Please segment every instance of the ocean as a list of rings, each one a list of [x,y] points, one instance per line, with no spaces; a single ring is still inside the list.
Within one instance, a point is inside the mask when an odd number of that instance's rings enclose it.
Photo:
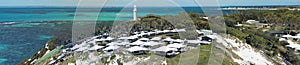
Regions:
[[[76,8],[0,8],[0,65],[7,65],[16,64],[23,60],[23,59],[31,57],[32,54],[36,53],[39,49],[40,47],[44,46],[46,42],[50,39],[54,37],[55,33],[58,33],[61,29],[62,28],[55,25],[59,23],[55,23],[45,22],[48,21],[72,21],[74,18],[75,13],[79,14],[76,16],[76,20],[93,20],[93,17],[95,17],[99,11],[98,10],[94,8],[90,8],[80,9],[80,12],[76,12]],[[162,15],[170,14],[171,15],[175,15],[179,12],[184,11],[190,12],[191,11],[195,13],[203,13],[200,7],[184,7],[180,8],[172,7],[145,7],[143,8],[138,8],[138,16],[145,16],[149,14]],[[132,20],[132,8],[116,8],[110,7],[112,8],[103,8],[99,14],[98,18],[96,19],[99,21],[110,21],[119,20],[121,21]],[[226,14],[230,13],[233,11],[223,11],[225,15]],[[214,8],[211,9],[214,10]]]

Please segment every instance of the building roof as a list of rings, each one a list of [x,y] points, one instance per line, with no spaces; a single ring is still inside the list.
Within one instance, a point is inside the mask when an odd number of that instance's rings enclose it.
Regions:
[[[164,33],[164,31],[156,31],[156,33],[161,34],[159,33]]]
[[[187,40],[187,43],[192,43],[197,44],[202,42],[199,40]]]
[[[246,22],[251,24],[255,23],[259,23],[259,21],[253,20],[247,20]]]
[[[153,46],[163,44],[163,43],[156,42],[150,41],[152,42],[146,42],[142,45]]]
[[[287,34],[289,35],[284,35],[281,37],[292,37],[294,36]]]
[[[93,47],[89,48],[89,50],[95,50],[100,49],[105,47],[103,46],[94,45]]]
[[[163,40],[164,41],[173,41],[175,40],[169,37]]]
[[[279,33],[282,34],[286,32],[284,31],[278,31],[274,30],[270,30],[266,32],[273,34]]]
[[[206,35],[206,37],[208,37],[212,39],[215,39],[215,36],[213,35]]]
[[[108,37],[104,40],[113,40],[115,38],[109,37]]]
[[[99,41],[103,41],[103,39],[94,39],[95,42]]]
[[[209,44],[213,42],[204,41],[200,41],[200,43],[205,44]]]
[[[199,34],[202,34],[209,35],[213,33],[213,32],[214,31],[210,30],[200,29],[202,30],[197,30],[195,31]]]
[[[132,36],[128,37],[128,39],[137,39],[139,37],[137,36]]]
[[[171,31],[172,30],[163,30],[163,33],[167,33]]]
[[[120,44],[116,42],[112,42],[105,45],[114,46]]]
[[[174,51],[178,50],[174,48],[170,48],[166,46],[162,46],[153,50],[150,51],[161,51],[165,52],[170,51]]]
[[[152,40],[156,41],[161,40],[161,37],[154,37],[150,40]]]
[[[170,44],[166,46],[169,48],[179,48],[186,47],[182,44]]]
[[[185,40],[177,39],[172,41],[176,42],[183,43],[184,41]]]
[[[149,41],[151,39],[147,38],[142,38],[138,40],[145,41]]]
[[[138,46],[135,46],[127,49],[129,52],[138,51],[149,50],[146,48]]]
[[[74,51],[83,51],[89,48],[85,47],[81,47],[78,49]]]
[[[119,48],[119,46],[109,46],[104,49],[102,50],[114,50]]]
[[[187,30],[184,29],[175,29],[171,30],[171,32],[183,32]]]
[[[298,38],[299,40],[300,36],[294,36],[291,38]]]
[[[129,44],[132,45],[141,45],[146,42],[139,41],[135,41],[135,42]]]
[[[156,32],[148,32],[148,35],[156,34]]]
[[[128,39],[128,37],[119,37],[121,38],[117,38],[123,40],[124,39]]]
[[[299,33],[297,34],[296,35],[296,36],[300,36],[300,33]]]
[[[143,32],[139,34],[139,36],[148,35],[148,33],[143,33]]]

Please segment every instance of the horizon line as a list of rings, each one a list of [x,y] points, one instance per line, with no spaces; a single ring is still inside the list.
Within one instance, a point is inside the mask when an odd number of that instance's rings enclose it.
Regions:
[[[181,7],[248,7],[263,6],[276,6],[274,7],[278,6],[276,7],[285,6],[296,6],[300,7],[300,3],[299,5],[297,4],[298,5],[294,4],[296,5],[230,5],[216,6],[178,6]],[[44,7],[55,8],[55,7],[60,8],[75,8],[78,6],[0,6],[0,8],[11,8],[9,7],[17,8],[21,8],[25,7],[34,8]],[[179,7],[177,6],[139,6],[142,7]],[[125,7],[123,6],[104,6],[104,8],[109,8],[114,7],[118,8],[119,7]],[[82,8],[96,8],[98,7],[92,6],[85,6]]]

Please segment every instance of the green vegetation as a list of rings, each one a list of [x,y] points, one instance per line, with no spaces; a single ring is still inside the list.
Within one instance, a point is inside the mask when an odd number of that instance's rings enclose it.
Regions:
[[[211,56],[211,51],[212,45],[202,45],[197,48],[199,49],[192,49],[194,50],[198,50],[199,51],[199,55],[198,58],[199,56],[197,63],[198,61],[197,65],[207,65],[209,60],[210,54]],[[181,56],[179,55],[178,55],[173,58],[166,58],[167,62],[168,65],[178,65],[178,62]],[[233,62],[233,60],[228,56],[224,56],[223,60],[222,65],[239,65],[235,62]]]
[[[78,56],[73,56],[69,58],[63,62],[62,62],[58,65],[68,65],[68,63],[75,63],[76,61],[76,57]]]
[[[248,11],[237,11],[233,14],[225,15],[225,20],[228,27],[227,28],[227,33],[236,37],[256,48],[259,50],[265,51],[264,52],[265,54],[271,57],[277,56],[277,54],[281,54],[283,57],[284,58],[293,64],[300,64],[300,59],[299,55],[296,55],[294,51],[284,47],[289,43],[285,42],[280,42],[276,37],[262,31],[260,30],[262,29],[258,29],[251,27],[246,27],[248,26],[242,27],[236,27],[234,26],[237,22],[242,23],[249,19],[252,19],[260,21],[261,23],[265,23],[274,24],[272,25],[270,30],[283,30],[288,31],[299,30],[300,28],[300,26],[298,26],[300,23],[300,16],[299,11],[283,10],[268,11],[256,10],[252,10]]]
[[[39,63],[52,56],[55,54],[56,54],[61,50],[63,46],[59,46],[61,47],[58,47],[45,55],[39,59],[38,59],[34,65],[39,65]]]
[[[291,32],[296,31],[300,29],[300,11],[294,11],[282,9],[283,10],[276,10],[272,11],[268,10],[246,10],[236,11],[231,14],[224,15],[225,22],[227,26],[226,29],[227,34],[229,34],[238,38],[244,42],[264,52],[269,57],[273,58],[279,54],[285,59],[294,64],[300,64],[300,59],[299,55],[296,55],[294,50],[284,47],[289,43],[283,42],[278,41],[278,38],[267,33],[255,28],[246,26],[238,27],[234,27],[238,23],[243,23],[248,20],[251,19],[260,21],[261,23],[274,24],[268,29],[273,30],[282,31],[282,30]],[[129,30],[131,32],[145,30],[153,30],[157,29],[159,30],[168,29],[183,28],[187,28],[188,34],[179,34],[182,36],[176,35],[171,37],[177,39],[181,37],[190,39],[194,39],[195,32],[189,30],[196,29],[210,29],[207,20],[200,18],[206,15],[200,14],[188,13],[188,16],[190,16],[190,19],[186,18],[184,12],[179,12],[177,16],[167,15],[163,16],[153,15],[149,15],[142,17],[140,21],[117,22],[118,23],[123,23],[120,25],[116,24],[115,27],[119,31],[128,31],[128,28],[128,27],[133,26]],[[71,28],[64,28],[63,32],[61,33],[51,41],[48,44],[49,49],[53,49],[57,46],[64,45],[71,42],[70,40],[71,36]],[[198,65],[207,64],[209,56],[211,51],[206,49],[211,49],[211,45],[207,45],[203,46],[200,46],[199,62]],[[99,34],[110,31],[113,22],[97,22],[96,29],[96,33],[94,34]],[[181,56],[177,56],[173,58],[167,58],[167,63],[172,65],[176,65],[180,57]],[[224,56],[223,65],[234,65],[237,64],[232,61],[229,56]],[[33,59],[41,58],[47,49],[41,48],[41,54],[35,54],[30,58]],[[106,64],[109,62],[105,61],[109,58],[104,58],[100,60]],[[96,43],[99,45],[104,45],[107,43]],[[65,25],[70,25],[73,23],[68,23]],[[161,35],[162,37],[166,37],[166,35]],[[22,63],[26,62],[28,60],[24,60]],[[115,34],[123,33],[124,32],[119,32]],[[171,21],[165,19],[172,19]],[[193,24],[189,24],[190,21]],[[25,65],[29,65],[27,62]],[[115,57],[110,57],[113,58]]]

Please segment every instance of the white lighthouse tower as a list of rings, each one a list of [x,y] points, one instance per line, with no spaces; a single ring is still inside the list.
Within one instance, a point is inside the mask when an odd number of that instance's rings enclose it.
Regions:
[[[133,20],[136,21],[137,19],[137,10],[136,5],[134,5],[133,14]]]

